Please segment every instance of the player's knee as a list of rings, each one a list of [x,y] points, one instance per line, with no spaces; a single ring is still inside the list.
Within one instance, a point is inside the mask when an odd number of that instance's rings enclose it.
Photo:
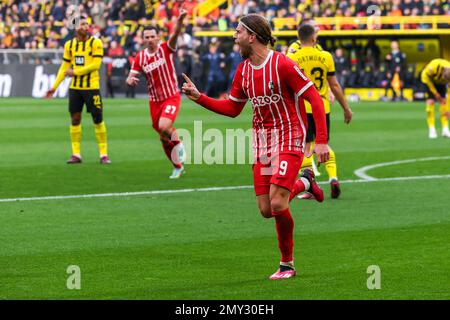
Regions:
[[[163,135],[167,137],[170,137],[172,132],[172,126],[167,124],[159,124],[158,128],[161,135]]]
[[[100,124],[103,120],[103,118],[102,113],[98,112],[94,112],[96,113],[92,113],[92,117],[94,124]]]
[[[170,145],[170,138],[169,140],[168,136],[164,135],[161,133],[160,134],[160,141],[161,141],[163,145]]]
[[[75,114],[71,114],[71,123],[73,126],[77,126],[81,124],[81,114],[79,113],[73,113]]]
[[[266,218],[270,218],[272,217],[272,213],[271,209],[269,205],[264,203],[265,204],[260,204],[262,203],[258,204],[259,210],[262,217]]]
[[[270,209],[268,210],[261,210],[260,208],[260,212],[262,216],[262,217],[267,219],[272,218],[272,213]]]
[[[287,204],[285,199],[283,197],[279,196],[276,196],[272,198],[270,203],[271,211],[272,212],[277,212],[285,209]]]
[[[266,205],[259,205],[259,209],[262,216],[262,217],[267,218],[271,218],[272,216],[272,212],[270,206]]]

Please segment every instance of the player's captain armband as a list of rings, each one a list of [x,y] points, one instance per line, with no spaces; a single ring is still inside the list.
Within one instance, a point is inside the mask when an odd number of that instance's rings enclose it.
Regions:
[[[299,67],[295,65],[294,67],[295,69],[299,74],[301,76],[303,80],[308,81],[310,80],[303,74],[303,73],[299,68]]]

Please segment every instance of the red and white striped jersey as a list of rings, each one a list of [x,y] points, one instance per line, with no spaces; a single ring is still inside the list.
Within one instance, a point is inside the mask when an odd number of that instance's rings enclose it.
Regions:
[[[313,84],[301,71],[298,66],[283,54],[271,50],[263,63],[258,66],[253,66],[248,58],[240,63],[235,73],[230,94],[230,99],[238,102],[251,101],[253,110],[253,147],[256,158],[276,152],[304,152],[304,148],[307,129],[307,119],[304,102],[301,96]]]
[[[155,53],[149,53],[148,49],[144,49],[137,54],[135,58],[130,72],[138,74],[142,73],[146,76],[148,93],[150,101],[163,101],[179,93],[178,82],[174,62],[174,49],[170,48],[167,42],[161,42]]]

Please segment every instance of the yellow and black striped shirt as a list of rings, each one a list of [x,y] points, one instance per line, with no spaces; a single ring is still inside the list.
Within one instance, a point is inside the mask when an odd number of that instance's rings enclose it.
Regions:
[[[447,82],[443,77],[442,73],[444,68],[450,68],[450,62],[444,59],[434,59],[425,67],[421,74],[421,81],[429,87],[430,91],[435,95],[437,91],[434,85],[445,85]]]
[[[334,60],[331,54],[317,46],[311,47],[302,47],[299,45],[297,49],[288,52],[287,56],[295,62],[309,79],[313,82],[323,100],[326,114],[330,112],[330,104],[328,100],[328,92],[329,88],[327,80],[327,76],[335,76],[335,67]],[[311,105],[305,100],[305,108],[307,113],[312,113]]]
[[[64,51],[63,60],[71,64],[74,71],[74,75],[69,89],[88,90],[100,89],[100,83],[99,70],[104,53],[102,40],[94,37],[90,37],[85,41],[80,41],[75,38],[69,41],[67,41],[64,47]]]

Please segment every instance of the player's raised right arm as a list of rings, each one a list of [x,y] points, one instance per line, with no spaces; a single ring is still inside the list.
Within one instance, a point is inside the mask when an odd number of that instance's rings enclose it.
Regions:
[[[217,99],[211,98],[205,95],[200,93],[196,87],[188,77],[183,73],[183,76],[186,82],[183,85],[182,90],[189,98],[205,108],[219,114],[231,117],[235,117],[239,115],[242,111],[245,105],[246,101],[236,101],[229,99]]]
[[[175,51],[178,37],[181,33],[183,25],[183,21],[187,14],[187,11],[182,7],[180,11],[179,16],[176,23],[173,34],[169,37],[168,44],[169,48],[174,51]]]

